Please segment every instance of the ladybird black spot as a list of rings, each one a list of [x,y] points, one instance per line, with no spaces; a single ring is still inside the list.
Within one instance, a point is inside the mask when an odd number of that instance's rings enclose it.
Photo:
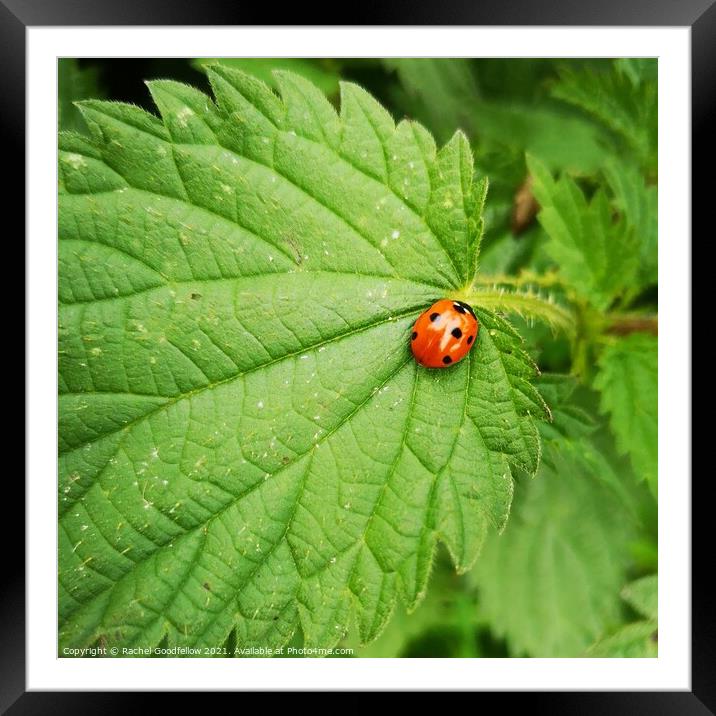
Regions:
[[[474,336],[469,336],[467,340],[467,344],[470,345],[474,339]]]
[[[436,312],[435,312],[430,315],[430,321],[433,322],[438,318],[440,314]]]
[[[456,327],[451,332],[452,336],[457,339],[461,338],[463,334],[460,328]]]
[[[449,356],[444,356],[443,359],[443,363],[447,365],[451,364],[452,362],[452,358]]]
[[[417,338],[418,334],[419,333],[415,332],[416,331],[412,332],[411,340],[415,340]]]

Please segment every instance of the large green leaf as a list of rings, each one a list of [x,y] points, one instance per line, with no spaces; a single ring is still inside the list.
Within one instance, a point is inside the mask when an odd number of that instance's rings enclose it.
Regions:
[[[506,639],[512,654],[540,657],[572,657],[581,655],[596,639],[620,622],[619,590],[624,581],[629,545],[634,533],[634,521],[629,509],[614,486],[612,477],[603,473],[611,469],[586,436],[590,421],[570,403],[570,381],[555,376],[541,388],[561,402],[553,409],[555,428],[546,429],[544,455],[537,479],[518,481],[512,515],[504,533],[491,535],[471,575],[479,589],[479,608],[497,635]]]
[[[216,646],[229,636],[241,647],[282,645],[300,624],[307,646],[336,644],[355,612],[362,641],[372,640],[387,622],[399,597],[412,608],[425,594],[436,539],[443,539],[460,571],[474,562],[488,528],[504,526],[511,503],[513,466],[534,474],[539,461],[539,437],[532,419],[548,413],[530,380],[536,371],[514,330],[501,318],[478,308],[482,329],[469,359],[442,371],[417,368],[408,348],[411,323],[433,299],[458,294],[475,272],[485,185],[474,184],[471,151],[460,133],[438,152],[425,129],[407,120],[396,125],[382,107],[356,85],[342,85],[340,116],[314,86],[292,74],[278,74],[280,98],[255,78],[218,66],[208,71],[217,102],[186,86],[166,81],[149,83],[161,120],[130,105],[90,101],[81,108],[94,137],[61,136],[59,333],[60,439],[60,644]]]
[[[656,337],[641,333],[635,333],[616,341],[605,349],[599,361],[600,370],[595,380],[595,386],[602,392],[601,409],[610,415],[611,427],[616,437],[619,450],[630,457],[635,471],[640,478],[646,480],[653,492],[657,493],[658,465],[658,341]]]

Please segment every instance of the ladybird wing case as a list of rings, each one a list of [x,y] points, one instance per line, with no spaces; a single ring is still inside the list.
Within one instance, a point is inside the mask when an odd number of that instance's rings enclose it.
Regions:
[[[411,348],[416,361],[423,366],[431,368],[444,368],[458,362],[467,355],[474,343],[479,327],[474,311],[468,304],[448,299],[441,299],[420,315],[415,324],[411,336]]]

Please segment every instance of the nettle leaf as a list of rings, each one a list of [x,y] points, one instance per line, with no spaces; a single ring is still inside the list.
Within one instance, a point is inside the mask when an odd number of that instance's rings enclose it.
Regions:
[[[589,657],[645,658],[658,656],[657,622],[658,610],[658,575],[649,575],[627,585],[622,591],[622,598],[644,617],[643,620],[624,625],[613,633],[599,640],[589,648],[585,655]]]
[[[561,395],[566,404],[554,408],[554,421],[560,429],[546,431],[543,459],[537,478],[517,482],[512,516],[503,534],[490,536],[471,575],[479,589],[478,606],[494,632],[506,640],[512,654],[539,657],[571,657],[579,655],[620,621],[619,589],[624,582],[629,546],[634,534],[634,520],[628,507],[613,488],[611,476],[601,473],[609,468],[587,437],[576,438],[590,427],[586,420],[578,419],[569,405],[569,380],[558,376],[551,379],[553,390],[544,384],[546,394]]]
[[[399,103],[409,110],[410,115],[423,119],[440,140],[449,138],[458,127],[469,133],[474,127],[474,115],[480,92],[470,59],[461,58],[386,58],[381,61],[387,69],[396,73],[400,89],[396,92]]]
[[[494,153],[491,162],[499,174],[505,171],[507,161],[510,175],[516,168],[523,179],[525,151],[539,157],[551,167],[567,168],[585,172],[593,171],[602,165],[605,153],[600,143],[605,132],[589,118],[575,116],[573,111],[513,96],[506,100],[484,97],[472,61],[458,58],[390,58],[382,61],[388,68],[396,72],[402,94],[394,93],[399,104],[405,107],[411,115],[423,120],[440,138],[448,138],[458,126],[481,145],[484,166],[486,152]],[[513,74],[519,74],[524,66],[500,60],[503,75],[492,80],[494,84],[515,86],[518,77],[505,76],[505,68],[511,65]],[[510,183],[511,197],[515,187]],[[488,172],[492,181],[497,178]]]
[[[398,607],[384,630],[376,640],[361,649],[360,656],[364,658],[390,658],[411,656],[411,647],[434,635],[440,635],[440,653],[433,656],[479,656],[475,652],[477,647],[472,630],[480,627],[475,605],[475,591],[467,589],[465,575],[457,575],[441,553],[435,561],[431,575],[430,588],[425,598],[414,611],[409,613],[403,608]],[[359,645],[358,634],[352,634],[340,645],[357,649]],[[444,654],[452,648],[456,652]]]
[[[598,641],[587,650],[584,655],[589,658],[656,658],[658,654],[658,648],[656,624],[650,621],[640,621],[625,625],[612,634]]]
[[[610,424],[620,451],[629,456],[637,476],[646,480],[653,493],[657,494],[658,468],[658,339],[654,336],[642,333],[635,333],[617,340],[605,349],[599,360],[599,372],[595,379],[595,386],[601,393],[601,410],[610,415]]]
[[[395,123],[380,105],[356,85],[342,84],[340,115],[314,86],[292,74],[277,74],[280,97],[256,79],[222,66],[208,69],[217,103],[190,87],[167,81],[148,83],[162,119],[125,104],[89,101],[81,107],[94,139],[61,135],[59,216],[60,556],[60,645],[215,645],[231,635],[239,647],[283,645],[300,626],[308,646],[332,646],[355,613],[362,642],[372,640],[386,624],[399,598],[412,609],[425,593],[436,539],[444,540],[459,571],[472,565],[489,528],[505,526],[512,495],[512,467],[535,473],[541,446],[533,419],[549,413],[531,382],[536,369],[509,323],[485,310],[477,312],[483,328],[469,359],[448,370],[428,371],[417,367],[408,348],[411,325],[428,303],[467,284],[475,267],[485,186],[474,183],[471,150],[460,133],[438,152],[428,132],[414,122]]]
[[[277,88],[275,70],[286,70],[305,78],[329,96],[337,94],[339,88],[340,66],[335,60],[312,58],[258,58],[224,57],[222,58],[196,58],[191,61],[192,66],[204,73],[206,67],[212,67],[219,64],[253,75],[270,86]]]
[[[551,407],[552,423],[544,423],[540,425],[540,432],[546,440],[558,440],[562,438],[577,440],[595,431],[596,423],[592,416],[582,408],[574,403],[572,399],[577,386],[577,379],[573,376],[551,373],[540,375],[536,383],[540,393]]]
[[[612,132],[647,171],[655,173],[657,168],[658,96],[657,73],[657,59],[644,59],[627,65],[616,63],[609,72],[592,69],[576,70],[565,68],[559,80],[552,88],[553,96],[577,107],[594,117]]]
[[[614,66],[617,72],[627,77],[634,87],[640,87],[643,82],[658,82],[658,62],[653,58],[618,58],[613,60]]]
[[[658,579],[657,575],[648,575],[628,584],[622,591],[622,597],[628,603],[638,612],[645,617],[656,621],[658,614]]]
[[[615,198],[615,204],[633,231],[638,244],[639,256],[639,278],[641,286],[652,286],[658,284],[658,204],[657,185],[647,185],[638,169],[621,161],[611,160],[605,164],[605,176]]]
[[[59,128],[64,131],[73,131],[79,133],[87,133],[87,128],[81,115],[74,102],[91,97],[98,98],[103,96],[98,79],[98,73],[96,68],[88,67],[80,67],[78,60],[73,58],[59,58],[57,66],[58,92],[58,120]]]
[[[550,240],[545,247],[567,280],[598,309],[606,309],[616,297],[631,287],[638,268],[638,249],[633,228],[624,220],[614,221],[610,205],[605,193],[599,189],[589,202],[583,192],[569,176],[563,175],[556,181],[543,164],[533,157],[528,157],[528,166],[533,179],[533,192],[541,207],[538,217]]]

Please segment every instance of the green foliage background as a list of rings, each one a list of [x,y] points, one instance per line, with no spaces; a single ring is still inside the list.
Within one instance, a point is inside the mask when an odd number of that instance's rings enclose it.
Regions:
[[[375,460],[395,460],[392,474],[407,477],[390,488],[404,495],[446,475],[463,495],[430,497],[428,512],[420,517],[385,499],[387,515],[401,515],[394,533],[372,516],[361,538],[378,546],[380,565],[395,564],[395,577],[376,585],[377,566],[349,543],[334,545],[338,559],[317,543],[310,516],[294,515],[289,547],[306,546],[306,561],[293,578],[284,575],[281,546],[239,601],[237,623],[212,616],[210,631],[223,649],[258,643],[352,647],[358,657],[656,656],[657,615],[657,77],[655,60],[503,60],[499,59],[263,60],[59,61],[60,185],[60,646],[188,644],[187,627],[168,623],[169,606],[189,624],[212,606],[211,569],[231,583],[242,564],[216,566],[229,542],[208,560],[206,543],[175,537],[171,520],[132,524],[126,535],[92,493],[97,483],[106,497],[116,490],[104,436],[122,432],[164,403],[159,395],[117,395],[111,371],[132,369],[131,354],[118,369],[105,352],[130,350],[117,322],[132,322],[134,335],[159,330],[155,310],[118,317],[109,306],[115,296],[155,291],[163,280],[187,281],[164,255],[161,272],[118,254],[133,247],[132,220],[106,198],[137,190],[171,195],[188,192],[190,202],[212,205],[200,162],[221,164],[214,154],[173,154],[186,186],[172,186],[171,169],[161,167],[163,146],[209,147],[220,137],[252,158],[263,156],[236,127],[235,119],[293,128],[330,148],[340,135],[343,155],[419,214],[442,243],[413,256],[395,254],[384,267],[367,248],[341,266],[324,258],[326,270],[382,274],[383,299],[356,277],[344,279],[369,296],[365,310],[344,304],[355,330],[381,325],[378,307],[388,318],[376,343],[355,344],[360,366],[339,352],[316,371],[328,370],[330,391],[344,379],[354,400],[371,401],[367,380],[422,396],[425,411],[444,401],[446,408],[431,436],[436,453],[447,451],[441,468],[429,465],[430,443],[405,443],[397,457],[374,453]],[[465,298],[479,310],[483,339],[473,352],[473,377],[456,371],[428,381],[398,353],[380,356],[375,345],[393,345],[437,291]],[[182,394],[223,382],[240,352],[260,349],[242,341],[270,314],[249,310],[242,326],[229,326],[220,295],[208,284],[188,289],[186,309],[157,304],[180,327],[202,320],[201,298],[228,334],[213,333],[213,350],[179,389]],[[315,177],[322,155],[286,159],[284,173],[345,217],[351,206],[374,200],[373,185],[350,176]],[[319,276],[303,281],[306,256],[288,239],[269,270],[291,265],[285,280],[318,311],[321,292],[337,290]],[[478,428],[498,418],[522,437],[478,444],[468,427],[448,410],[454,395],[462,394]],[[283,457],[265,473],[284,477],[247,511],[281,512],[281,492],[297,490],[293,457]],[[336,319],[327,313],[317,332],[284,304],[300,347],[321,345]],[[169,243],[151,221],[168,208],[159,202],[146,209],[146,242],[157,242],[156,262]],[[233,115],[202,108],[205,96],[173,82],[142,84],[154,78],[176,80],[242,109]],[[202,451],[213,439],[199,431],[191,435],[192,479],[202,479]],[[289,106],[286,119],[262,91],[235,70],[271,85]],[[315,224],[316,250],[329,256],[336,226]],[[95,103],[103,97],[161,111],[167,128],[131,107]],[[428,130],[408,142],[393,124],[408,116]],[[130,443],[119,454],[140,475],[153,466],[140,462]],[[391,431],[399,400],[371,417]],[[288,199],[264,207],[269,233]],[[128,571],[118,555],[134,550],[149,557]],[[261,388],[280,395],[285,376],[276,370]],[[355,188],[349,202],[326,187],[343,180]],[[326,495],[334,489],[328,469],[310,488]],[[428,169],[420,182],[402,171],[420,158]],[[355,461],[358,448],[344,441],[334,460]],[[218,514],[235,506],[221,506],[226,485],[206,498]],[[187,327],[182,351],[206,351]],[[298,455],[287,423],[273,434]],[[395,266],[415,283],[405,289],[390,280]],[[490,497],[476,507],[467,494],[477,484]],[[275,443],[247,423],[259,450]],[[153,557],[151,542],[174,547],[173,556]],[[108,376],[106,392],[97,388],[94,359]],[[326,423],[317,414],[314,437],[339,429]],[[344,81],[357,84],[376,98],[382,108],[358,90],[338,89]],[[441,443],[448,429],[460,435],[451,450]],[[177,430],[181,419],[169,413],[162,430]],[[371,416],[353,429],[368,440]],[[493,375],[489,366],[501,356],[506,373]],[[266,270],[250,250],[243,263]],[[190,235],[180,249],[191,264]],[[215,269],[195,263],[205,281]],[[153,440],[134,435],[138,451]],[[447,211],[458,192],[461,212]],[[343,103],[339,121],[321,95],[337,108]],[[246,418],[224,406],[229,421]],[[408,448],[425,464],[408,463]],[[278,332],[274,340],[290,345],[288,334]],[[115,540],[111,559],[101,543]],[[220,178],[237,177],[212,164]],[[497,395],[510,407],[496,413]],[[442,266],[445,249],[454,270]],[[456,529],[457,511],[468,523]],[[248,183],[266,180],[256,171]],[[388,235],[379,247],[392,251]],[[121,249],[122,221],[128,244]],[[325,572],[312,564],[325,558]],[[434,536],[443,540],[433,555]]]

